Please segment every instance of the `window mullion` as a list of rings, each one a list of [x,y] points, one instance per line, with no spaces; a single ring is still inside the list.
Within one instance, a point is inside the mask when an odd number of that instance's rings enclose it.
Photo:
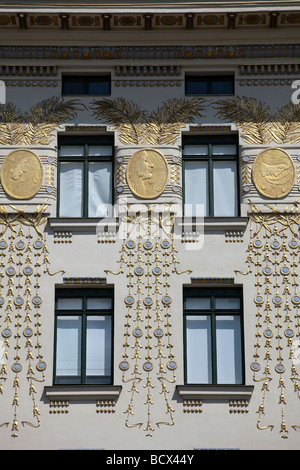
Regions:
[[[60,159],[58,159],[57,164],[57,215],[59,218],[60,214],[60,177],[61,167],[61,163]]]
[[[81,348],[81,382],[82,384],[86,384],[87,380],[86,375],[86,361],[87,333],[87,322],[86,313],[82,313],[82,335],[81,339],[82,343]]]
[[[209,199],[209,216],[214,216],[214,198],[213,179],[213,168],[212,149],[212,145],[213,144],[209,143],[208,148],[209,155],[208,164],[208,179]]]
[[[83,217],[88,217],[89,195],[89,183],[88,185],[89,177],[89,165],[88,156],[89,148],[88,144],[84,144],[84,168],[83,189]]]
[[[211,343],[212,363],[212,382],[213,384],[217,384],[217,358],[216,329],[216,316],[214,312],[212,312],[211,315]]]

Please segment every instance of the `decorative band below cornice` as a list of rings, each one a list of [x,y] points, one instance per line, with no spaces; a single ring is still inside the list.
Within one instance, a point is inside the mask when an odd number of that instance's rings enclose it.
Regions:
[[[31,45],[9,46],[0,46],[0,60],[14,59],[55,60],[68,60],[72,59],[87,60],[156,60],[160,59],[163,60],[170,59],[174,60],[195,59],[241,59],[296,58],[300,58],[300,43],[296,44],[264,44],[242,45],[211,45],[183,46],[178,45],[144,46],[63,46],[35,46]]]

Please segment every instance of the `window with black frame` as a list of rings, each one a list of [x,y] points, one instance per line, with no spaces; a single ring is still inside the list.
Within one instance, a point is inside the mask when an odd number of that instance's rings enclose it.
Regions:
[[[110,75],[62,75],[62,95],[109,95],[111,92],[111,79]]]
[[[234,76],[229,74],[221,75],[189,75],[187,74],[185,78],[185,91],[186,95],[234,95]]]
[[[243,320],[242,291],[238,288],[185,288],[184,293],[185,374],[185,384],[244,384],[243,333]]]
[[[54,384],[112,384],[112,349],[113,315],[113,289],[57,289],[56,294],[55,327],[55,353]]]
[[[233,135],[221,135],[217,136],[183,136],[183,165],[184,213],[188,216],[221,217],[239,216],[239,187],[238,164],[238,143],[237,136]]]
[[[58,217],[106,217],[112,215],[113,193],[113,138],[109,136],[95,137],[63,137],[59,138],[58,159]]]

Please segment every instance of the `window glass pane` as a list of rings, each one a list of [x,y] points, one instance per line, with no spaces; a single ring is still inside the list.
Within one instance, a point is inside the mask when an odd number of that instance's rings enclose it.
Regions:
[[[223,162],[214,162],[213,167],[214,207],[214,216],[234,216],[238,215],[237,192],[237,177],[236,162],[225,161]]]
[[[208,155],[208,145],[185,145],[183,151],[184,155]]]
[[[82,217],[82,195],[83,173],[83,163],[69,163],[61,162],[60,167],[60,192],[59,199],[60,203],[59,210],[59,215],[69,217]]]
[[[216,331],[217,353],[217,382],[220,384],[242,384],[242,368],[241,345],[241,335],[240,316],[216,316]]]
[[[111,215],[112,211],[112,164],[109,162],[104,162],[100,163],[89,163],[89,206],[88,213],[89,217],[106,217]]]
[[[59,150],[59,155],[62,156],[84,156],[84,146],[79,145],[77,146],[65,145],[67,146],[61,146]]]
[[[229,78],[215,79],[212,78],[211,83],[211,93],[214,94],[233,94],[233,78],[231,77],[227,77]]]
[[[191,384],[194,383],[199,383],[203,384],[212,382],[211,361],[211,336],[210,317],[206,316],[186,316],[186,354],[187,368],[186,372],[187,378],[187,383]]]
[[[87,383],[93,383],[93,378],[100,376],[105,376],[109,381],[111,373],[111,316],[87,316],[87,341],[86,364]],[[90,380],[87,378],[90,377]]]
[[[60,310],[60,309],[65,310],[82,310],[82,299],[80,298],[60,298],[58,299],[57,300],[57,309]]]
[[[87,92],[90,94],[109,94],[110,92],[110,78],[108,77],[102,77],[98,78],[89,78],[88,81],[88,87]]]
[[[112,146],[109,146],[89,145],[89,156],[112,156]]]
[[[216,309],[240,309],[240,298],[216,298]]]
[[[210,309],[210,298],[194,297],[196,298],[190,297],[188,298],[186,298],[186,304],[185,308],[188,309]]]
[[[236,145],[232,144],[228,145],[213,145],[213,155],[236,155]]]
[[[184,202],[185,206],[184,208],[186,216],[204,216],[208,215],[208,162],[193,161],[187,161],[184,165]]]
[[[65,94],[84,94],[85,92],[85,83],[83,78],[81,77],[77,77],[73,76],[75,77],[62,77],[62,93]]]
[[[57,316],[57,333],[56,356],[56,373],[57,377],[62,377],[60,383],[76,383],[80,382],[81,368],[81,318],[78,316]]]
[[[91,310],[95,310],[106,309],[106,310],[111,309],[112,305],[112,303],[111,298],[88,298],[87,301],[87,309]]]
[[[208,80],[204,78],[190,77],[186,77],[186,94],[207,94],[208,92]]]

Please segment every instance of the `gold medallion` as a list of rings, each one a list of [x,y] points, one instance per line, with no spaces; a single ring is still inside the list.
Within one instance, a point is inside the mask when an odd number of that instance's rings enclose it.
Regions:
[[[133,154],[128,164],[127,171],[127,182],[132,192],[137,196],[144,199],[152,199],[157,197],[163,192],[168,181],[169,174],[167,161],[163,155],[156,150],[146,148],[141,150],[140,150]]]
[[[279,148],[273,148],[262,151],[256,158],[253,167],[253,180],[256,187],[260,193],[268,198],[275,199],[281,198],[287,195],[291,190],[294,184],[296,174],[294,164],[287,152]]]
[[[28,199],[34,196],[40,188],[43,181],[43,168],[39,157],[33,151],[20,149],[12,151],[5,159],[1,168],[1,181],[3,188],[8,195],[16,199]]]

